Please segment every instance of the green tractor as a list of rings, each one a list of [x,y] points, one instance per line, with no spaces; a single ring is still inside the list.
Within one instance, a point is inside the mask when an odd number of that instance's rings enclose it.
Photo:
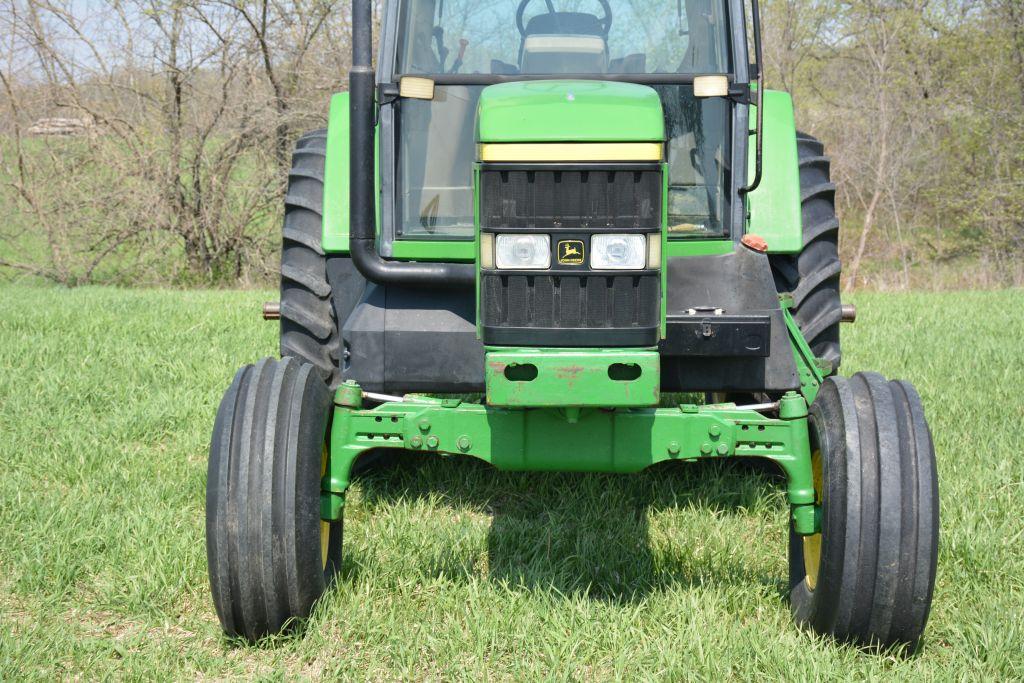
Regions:
[[[345,496],[359,456],[387,449],[476,457],[500,469],[633,473],[659,462],[753,457],[772,461],[784,473],[790,513],[789,582],[793,618],[816,632],[861,645],[916,648],[927,619],[934,585],[938,535],[938,496],[933,445],[918,394],[910,384],[869,373],[840,377],[840,324],[856,314],[840,301],[834,188],[822,143],[796,130],[790,96],[764,88],[757,0],[750,6],[751,51],[744,0],[508,0],[393,0],[384,5],[376,66],[372,67],[372,0],[353,0],[353,55],[348,91],[332,96],[327,127],[297,140],[285,203],[280,302],[266,305],[264,317],[280,319],[280,356],[239,369],[218,410],[211,443],[207,495],[207,550],[214,603],[225,633],[252,640],[280,631],[306,616],[340,569]]]

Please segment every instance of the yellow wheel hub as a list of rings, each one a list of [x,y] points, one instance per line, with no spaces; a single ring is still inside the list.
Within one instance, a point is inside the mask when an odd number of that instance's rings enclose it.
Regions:
[[[821,532],[816,534],[803,537],[803,553],[807,588],[812,591],[816,588],[819,573],[821,553]],[[815,450],[812,454],[811,459],[813,482],[815,493],[815,502],[819,507],[822,503],[823,485],[822,465],[820,450]]]
[[[330,533],[330,524],[322,519],[320,522],[320,542],[322,569],[326,571]],[[321,478],[326,474],[328,459],[328,451],[325,443],[322,450],[321,471]]]

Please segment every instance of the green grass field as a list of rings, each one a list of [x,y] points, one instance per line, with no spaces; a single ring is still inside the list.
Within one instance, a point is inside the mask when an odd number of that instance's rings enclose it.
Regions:
[[[357,481],[347,506],[346,557],[339,587],[325,598],[304,632],[250,649],[222,638],[208,593],[204,539],[204,486],[208,438],[217,404],[237,365],[276,352],[276,327],[257,318],[261,292],[130,291],[2,286],[0,290],[0,654],[0,680],[73,678],[342,677],[356,679],[792,679],[1024,679],[1024,400],[1024,308],[1022,291],[857,296],[860,320],[844,328],[845,372],[868,368],[915,381],[926,403],[939,457],[942,533],[935,601],[922,653],[908,660],[864,652],[799,632],[792,626],[786,601],[786,510],[778,481],[725,463],[666,467],[635,476],[505,474],[465,459],[410,459]]]

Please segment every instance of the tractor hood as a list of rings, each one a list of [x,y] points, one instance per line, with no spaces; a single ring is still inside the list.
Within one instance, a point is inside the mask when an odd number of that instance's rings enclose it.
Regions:
[[[504,83],[486,87],[481,93],[477,115],[477,141],[483,143],[533,142],[561,142],[664,141],[664,119],[659,96],[655,90],[645,85],[595,80],[538,80]]]

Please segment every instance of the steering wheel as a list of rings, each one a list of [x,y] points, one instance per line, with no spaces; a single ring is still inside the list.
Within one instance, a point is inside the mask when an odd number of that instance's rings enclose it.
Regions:
[[[604,14],[599,20],[604,33],[604,37],[607,38],[612,20],[612,11],[608,0],[597,0],[600,4]],[[526,32],[524,22],[524,16],[526,8],[533,0],[521,0],[516,13],[516,24],[521,36],[525,36]],[[547,13],[553,14],[557,13],[552,0],[544,0],[547,9]]]

